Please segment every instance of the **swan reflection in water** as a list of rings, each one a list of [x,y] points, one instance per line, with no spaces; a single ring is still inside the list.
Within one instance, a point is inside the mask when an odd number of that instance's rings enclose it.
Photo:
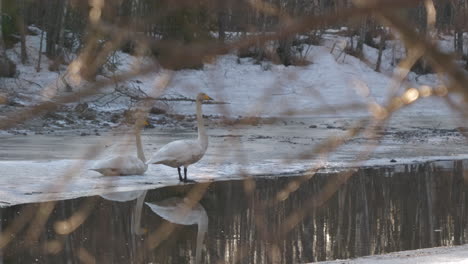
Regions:
[[[196,252],[195,263],[200,263],[201,259],[201,251],[203,244],[204,237],[207,231],[208,225],[208,218],[205,208],[199,203],[194,204],[187,198],[172,197],[158,202],[144,203],[149,206],[152,211],[171,223],[183,225],[192,225],[196,224],[198,228],[196,244]]]
[[[201,251],[204,239],[208,226],[208,217],[205,208],[199,203],[194,204],[187,198],[172,197],[158,202],[147,202],[145,203],[151,210],[162,218],[172,223],[182,225],[197,225],[198,229],[197,234],[195,263],[201,263]],[[132,216],[132,233],[136,235],[143,235],[146,230],[141,227],[141,220],[142,206],[148,190],[142,191],[133,191],[112,193],[100,195],[104,199],[120,202],[125,202],[137,199]]]
[[[143,235],[146,231],[140,226],[141,220],[141,214],[143,203],[147,193],[147,190],[138,190],[134,191],[118,192],[99,195],[104,199],[119,202],[126,202],[131,201],[137,199],[133,212],[131,220],[132,226],[131,230],[133,235]]]

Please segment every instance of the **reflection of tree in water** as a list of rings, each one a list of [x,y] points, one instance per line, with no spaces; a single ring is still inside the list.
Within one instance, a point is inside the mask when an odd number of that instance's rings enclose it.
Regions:
[[[279,191],[285,188],[292,178],[258,179],[254,192],[249,195],[244,194],[244,181],[214,182],[200,202],[205,209],[210,222],[203,246],[201,263],[214,263],[220,261],[230,263],[239,258],[239,263],[293,263],[350,257],[426,247],[459,244],[465,243],[467,198],[463,177],[464,165],[462,161],[440,163],[430,163],[419,165],[405,165],[389,168],[371,168],[357,171],[323,207],[308,212],[307,217],[283,237],[279,231],[291,214],[306,207],[308,199],[322,189],[326,182],[336,180],[337,174],[317,174],[309,181],[304,183],[284,201],[276,202],[269,207],[263,207],[263,202],[275,200]],[[22,262],[27,263],[36,261],[62,263],[69,259],[82,259],[85,252],[99,263],[130,263],[136,259],[156,263],[195,263],[197,227],[174,224],[172,234],[153,250],[148,250],[145,243],[149,234],[167,222],[144,205],[141,210],[141,226],[149,232],[135,234],[134,224],[140,221],[137,217],[137,193],[131,197],[115,202],[94,197],[60,201],[46,224],[46,231],[42,233],[39,241],[63,241],[63,247],[53,254],[37,247],[24,247],[26,236],[20,233],[4,251],[5,262]],[[90,199],[94,199],[93,208],[83,224],[66,236],[54,233],[54,223],[68,218],[83,207]],[[194,185],[184,185],[148,191],[144,202],[154,203],[173,197],[184,197]],[[0,209],[4,227],[10,222],[23,205]],[[438,166],[451,164],[450,170]]]
[[[256,209],[256,201],[274,199],[278,190],[283,188],[291,180],[287,179],[269,180],[258,180],[253,200],[247,200],[241,192],[243,183],[219,183],[213,189],[210,199],[213,203],[205,205],[208,211],[223,212],[225,216],[211,220],[209,236],[223,236],[228,237],[218,245],[208,245],[209,255],[225,258],[226,250],[234,252],[240,250],[245,252],[238,252],[250,263],[267,263],[273,249],[278,248],[281,254],[280,262],[287,263],[342,258],[426,247],[459,244],[464,243],[466,200],[462,174],[463,166],[462,162],[454,162],[455,166],[451,171],[439,169],[433,164],[399,166],[397,171],[391,168],[367,169],[358,171],[322,208],[309,212],[309,216],[305,219],[283,239],[275,236],[286,217],[303,207],[305,201],[336,175],[316,175],[310,182],[306,183],[287,199],[264,212],[269,233],[265,236],[261,236],[260,227],[254,223],[260,212]],[[216,201],[226,201],[217,206]],[[255,236],[261,239],[250,239]]]

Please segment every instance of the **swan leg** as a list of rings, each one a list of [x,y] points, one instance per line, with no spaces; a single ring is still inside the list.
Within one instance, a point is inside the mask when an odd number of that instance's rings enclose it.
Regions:
[[[194,180],[188,180],[187,177],[187,169],[188,171],[187,167],[184,167],[184,182],[187,183],[191,182],[192,183],[196,183],[196,181]]]
[[[181,168],[180,167],[176,168],[178,169],[179,180],[183,182],[184,181],[181,174]]]

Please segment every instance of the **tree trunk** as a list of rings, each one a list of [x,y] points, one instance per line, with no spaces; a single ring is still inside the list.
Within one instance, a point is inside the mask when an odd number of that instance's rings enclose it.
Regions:
[[[456,51],[459,56],[463,55],[463,31],[459,29],[457,29],[455,34],[456,36]]]
[[[56,55],[63,57],[64,55],[64,46],[65,34],[64,25],[63,27],[66,17],[66,15],[68,11],[68,0],[63,0],[63,11],[61,16],[59,20],[60,21],[59,25],[60,25],[58,40],[58,54]]]
[[[16,65],[10,60],[9,59],[6,52],[6,49],[3,36],[2,19],[2,1],[0,0],[0,77],[13,77],[16,73]]]
[[[378,58],[377,59],[375,71],[378,72],[380,72],[381,63],[382,59],[382,55],[385,44],[385,31],[383,28],[381,31],[381,37],[380,41],[379,46]]]
[[[45,29],[46,20],[44,16],[42,16],[42,24],[40,41],[38,55],[38,62],[36,68],[36,72],[40,72],[41,70],[41,64],[42,56],[43,44]],[[43,7],[44,8],[42,12],[45,13],[45,8]]]
[[[361,22],[361,25],[359,31],[359,36],[356,47],[356,52],[359,54],[357,55],[362,55],[363,51],[363,46],[365,41],[367,30],[367,17],[364,17]]]
[[[218,10],[217,14],[218,30],[218,39],[220,42],[224,42],[225,40],[226,23],[227,17],[227,12],[226,8],[227,8],[225,0],[221,0],[219,1],[218,2]]]
[[[26,46],[26,26],[24,12],[25,14],[25,0],[20,0],[18,24],[21,40],[21,63],[24,64],[27,62],[28,58]]]
[[[64,4],[64,1],[60,0],[55,0],[54,2],[50,1],[47,7],[48,13],[46,10],[46,15],[45,17],[47,21],[46,24],[46,53],[50,58],[54,58],[58,56],[58,40],[59,36],[62,26],[62,20]]]
[[[6,57],[6,53],[5,46],[3,38],[3,34],[2,19],[2,1],[0,0],[0,56],[2,56]]]

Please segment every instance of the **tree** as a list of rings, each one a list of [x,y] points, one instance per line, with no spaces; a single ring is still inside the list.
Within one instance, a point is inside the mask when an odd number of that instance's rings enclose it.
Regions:
[[[18,14],[18,18],[17,23],[19,33],[20,32],[21,52],[21,63],[24,64],[27,62],[28,57],[26,47],[26,33],[25,12],[26,7],[25,4],[25,0],[19,0]]]
[[[2,5],[2,1],[0,0],[0,77],[13,77],[16,73],[16,65],[9,59],[7,55],[6,50],[3,33]]]
[[[61,33],[63,35],[64,18],[67,6],[67,1],[59,0],[48,1],[51,3],[46,7],[46,21],[45,25],[46,35],[46,53],[49,58],[55,59],[61,55],[61,49],[63,48],[58,46],[61,37]]]

